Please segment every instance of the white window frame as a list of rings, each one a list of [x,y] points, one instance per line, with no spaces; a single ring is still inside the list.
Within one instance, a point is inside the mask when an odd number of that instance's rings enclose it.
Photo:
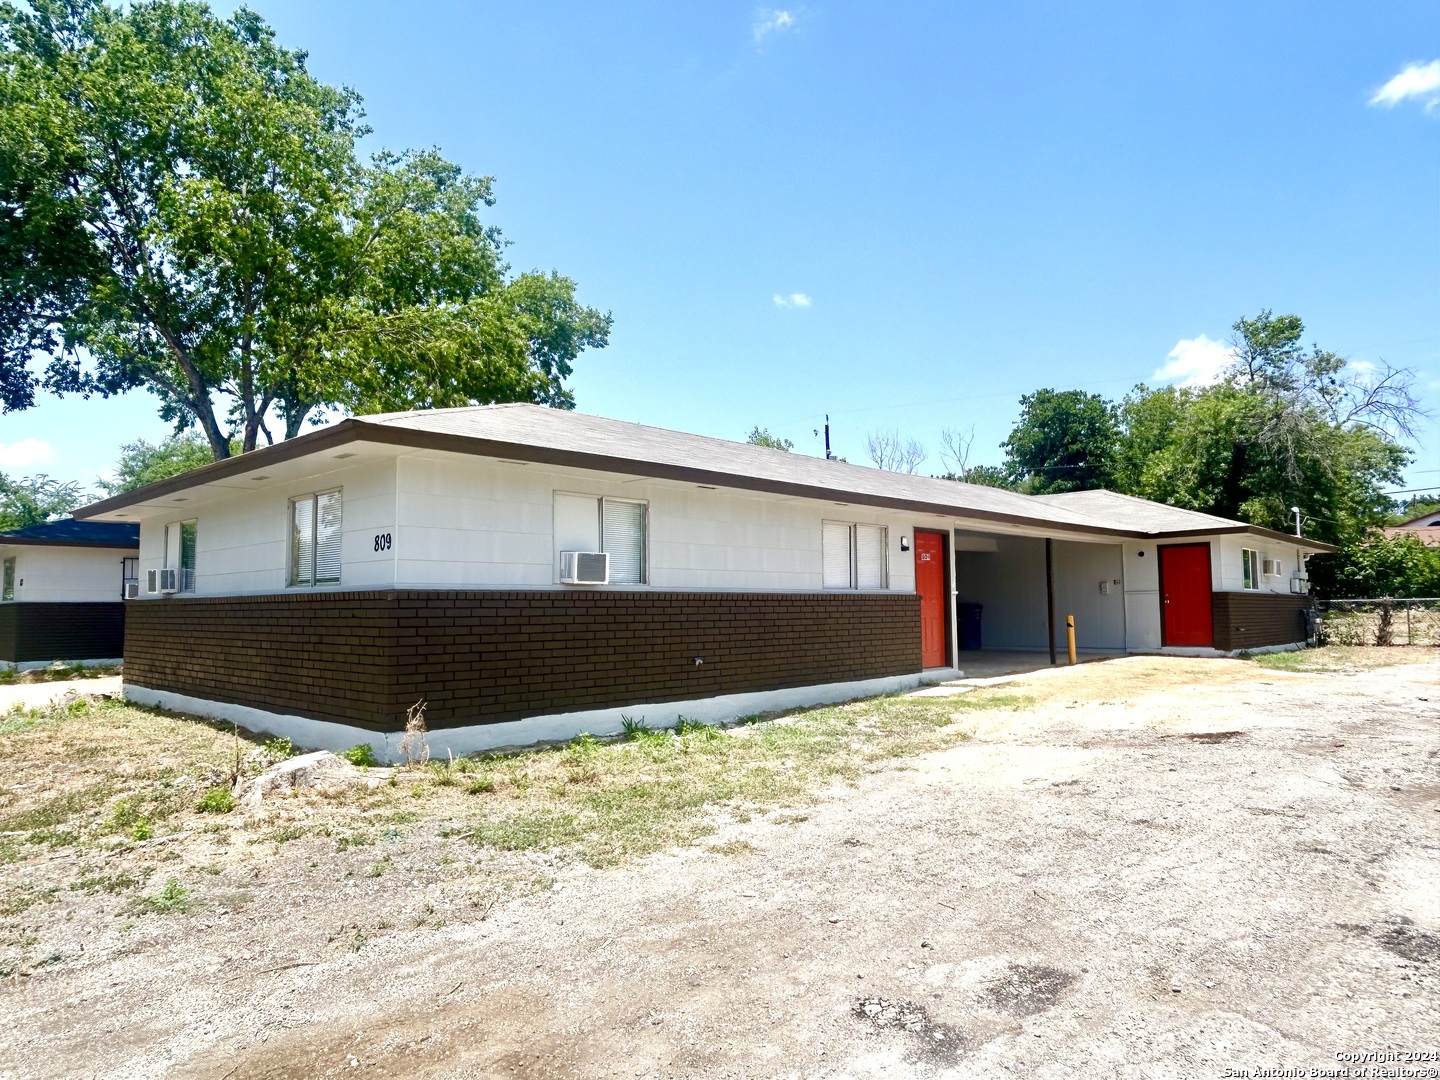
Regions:
[[[866,523],[848,522],[825,519],[822,523],[821,533],[822,541],[821,559],[822,587],[830,591],[864,591],[869,592],[888,591],[890,587],[889,546],[888,526]],[[825,584],[824,579],[825,554],[824,541],[826,525],[842,527],[847,530],[848,545],[849,583],[845,586]],[[873,529],[879,533],[881,558],[881,583],[877,586],[861,586],[859,582],[860,568],[860,533],[862,529]]]
[[[177,569],[178,592],[195,592],[198,560],[198,520],[192,518],[165,524],[164,532],[164,544],[162,564],[165,569]],[[184,564],[184,555],[185,547],[184,534],[186,527],[192,528],[194,540],[192,553],[192,565],[187,568]],[[176,535],[174,562],[173,568],[171,562],[171,543],[172,529]]]
[[[1245,591],[1263,591],[1263,577],[1261,573],[1263,562],[1263,554],[1256,549],[1242,548],[1242,586]]]
[[[641,507],[640,581],[636,582],[617,582],[612,579],[609,584],[627,587],[648,586],[650,566],[650,505],[649,500],[596,495],[592,492],[585,492],[556,489],[552,492],[552,535],[555,563],[554,569],[555,581],[559,582],[559,565],[562,546],[558,516],[554,500],[560,497],[594,502],[594,547],[583,549],[616,554],[607,550],[605,543],[605,508],[607,504],[623,504]],[[582,550],[567,544],[562,550]]]
[[[649,503],[645,500],[606,497],[600,497],[600,551],[614,555],[607,548],[605,542],[605,511],[607,506],[613,504],[640,506],[640,557],[639,580],[635,582],[611,582],[622,585],[649,585],[649,540],[650,536],[649,521]]]
[[[343,488],[337,487],[324,489],[291,497],[287,505],[286,532],[287,563],[286,580],[288,588],[325,588],[341,586],[343,575]],[[341,552],[337,559],[337,575],[335,579],[321,581],[316,578],[319,561],[319,501],[322,497],[333,494],[340,498],[340,535]],[[308,503],[311,509],[310,533],[311,553],[311,568],[308,580],[301,580],[298,573],[295,537],[295,514],[297,505]]]
[[[0,602],[14,602],[16,598],[16,590],[18,575],[18,561],[16,556],[7,556],[0,563]]]

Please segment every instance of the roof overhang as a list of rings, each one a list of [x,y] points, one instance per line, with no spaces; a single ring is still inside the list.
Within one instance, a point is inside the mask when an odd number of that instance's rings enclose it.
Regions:
[[[63,547],[120,550],[139,550],[139,544],[113,541],[20,537],[7,537],[0,534],[0,547],[32,546],[37,547]]]
[[[1192,535],[1254,531],[1322,551],[1334,548],[1237,523],[1233,529],[1218,528],[1170,533],[1156,533],[965,507],[952,504],[895,497],[837,487],[781,481],[685,465],[652,462],[619,456],[448,433],[424,431],[348,418],[332,426],[196,469],[77,509],[72,514],[77,519],[139,520],[133,509],[185,490],[221,481],[359,441],[416,450],[428,450],[691,483],[795,497],[907,511],[920,514],[1045,529],[1057,534],[1148,540]]]

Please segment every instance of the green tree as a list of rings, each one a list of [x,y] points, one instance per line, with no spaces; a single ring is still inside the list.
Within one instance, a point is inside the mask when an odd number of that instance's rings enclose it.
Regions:
[[[277,416],[287,438],[330,409],[364,410],[525,400],[573,408],[565,382],[581,350],[606,344],[610,319],[575,302],[573,281],[553,273],[512,274],[500,254],[505,240],[481,215],[493,202],[491,179],[469,176],[435,152],[357,157],[355,141],[365,133],[358,94],[318,83],[306,70],[304,53],[283,49],[260,18],[243,7],[224,20],[192,0],[153,0],[116,9],[94,0],[34,0],[24,8],[0,5],[0,323],[0,402],[7,411],[33,405],[37,389],[107,395],[143,386],[159,397],[161,415],[181,427],[197,426],[216,460],[274,437],[268,424]]]
[[[101,479],[98,483],[108,496],[112,496],[201,467],[215,461],[207,442],[194,432],[169,437],[156,445],[141,439],[121,446],[121,454],[112,479]],[[239,447],[231,447],[234,452],[239,453]]]
[[[755,426],[746,438],[746,442],[750,444],[788,452],[792,451],[794,443],[790,440],[770,434],[767,429]]]
[[[43,523],[66,515],[85,500],[84,493],[77,482],[62,483],[44,474],[12,480],[0,472],[0,529],[15,529]]]
[[[1102,397],[1076,390],[1062,391],[1044,389],[1020,398],[1021,418],[1002,446],[1007,456],[1006,468],[1013,481],[1033,494],[1083,490],[1111,486],[1114,476],[1116,451],[1120,434],[1114,406]]]
[[[1311,556],[1307,561],[1307,570],[1316,594],[1325,599],[1388,598],[1399,599],[1440,596],[1440,548],[1430,547],[1411,534],[1390,538],[1374,532],[1361,542],[1346,547],[1337,553]]]
[[[1219,384],[1201,389],[1136,387],[1118,407],[1121,435],[1116,455],[1115,486],[1125,493],[1283,530],[1291,526],[1291,507],[1299,505],[1308,517],[1307,534],[1336,543],[1353,542],[1384,520],[1392,504],[1382,491],[1398,482],[1409,455],[1396,438],[1412,433],[1418,407],[1410,393],[1410,373],[1395,368],[1355,371],[1332,352],[1302,348],[1303,323],[1294,316],[1274,316],[1268,311],[1236,323],[1235,364]]]
[[[949,474],[942,478],[962,481],[970,484],[1015,490],[1015,485],[1007,470],[1000,467],[985,465],[969,466],[963,476]]]

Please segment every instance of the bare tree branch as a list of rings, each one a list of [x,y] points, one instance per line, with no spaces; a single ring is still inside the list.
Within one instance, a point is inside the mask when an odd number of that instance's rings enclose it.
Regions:
[[[876,467],[887,471],[903,473],[914,473],[927,456],[924,446],[915,440],[902,440],[898,432],[893,430],[889,432],[873,432],[868,435],[866,444],[867,454]]]
[[[973,424],[963,431],[954,431],[950,429],[942,429],[940,456],[942,465],[948,473],[964,481],[968,471],[968,460],[975,437],[975,428]]]

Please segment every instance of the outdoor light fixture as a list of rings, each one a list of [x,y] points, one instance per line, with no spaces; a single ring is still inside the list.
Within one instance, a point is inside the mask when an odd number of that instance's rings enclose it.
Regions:
[[[900,549],[902,552],[906,552],[910,550],[910,542],[908,537],[902,535],[900,538]]]

